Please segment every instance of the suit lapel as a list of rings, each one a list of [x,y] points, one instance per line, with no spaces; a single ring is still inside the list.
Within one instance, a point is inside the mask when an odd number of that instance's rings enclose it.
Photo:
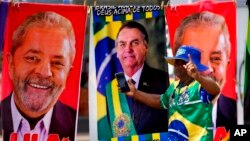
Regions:
[[[145,63],[140,77],[138,88],[138,89],[143,91],[147,91],[148,87],[149,89],[150,83],[148,77],[153,74],[149,74],[150,70],[150,67],[146,64]]]
[[[67,135],[69,136],[72,141],[72,139],[74,140],[75,127],[76,121],[76,114],[74,110],[64,105],[59,101],[55,104],[53,111],[50,128],[49,133],[50,134],[58,134],[61,139]]]
[[[10,135],[13,131],[13,124],[11,110],[11,98],[12,94],[10,94],[7,98],[2,101],[1,108],[2,112],[1,110],[2,117],[3,119],[2,120],[3,128],[4,140],[9,140]]]
[[[151,80],[147,77],[149,77],[149,75],[153,75],[148,73],[150,72],[150,67],[146,64],[145,63],[140,77],[138,88],[138,90],[140,90],[146,92],[147,92],[150,87],[149,88],[150,83],[147,81]],[[136,114],[137,120],[135,122],[135,126],[138,126],[140,120],[141,121],[143,118],[143,114],[145,110],[146,110],[144,105],[141,103],[135,100],[134,103],[134,114]]]

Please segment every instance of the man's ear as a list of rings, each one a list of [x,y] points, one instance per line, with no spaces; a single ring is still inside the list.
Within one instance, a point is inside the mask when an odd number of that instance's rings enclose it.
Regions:
[[[148,47],[147,46],[146,50],[145,54],[146,53],[145,55],[146,57],[149,51]]]
[[[10,53],[8,52],[6,55],[7,60],[8,64],[9,76],[11,80],[13,79],[14,65],[14,56]]]
[[[149,51],[148,47],[148,43],[144,40],[144,44],[146,48],[146,52],[145,57],[148,53],[148,49]]]
[[[231,61],[229,58],[228,61],[227,65],[229,65]]]

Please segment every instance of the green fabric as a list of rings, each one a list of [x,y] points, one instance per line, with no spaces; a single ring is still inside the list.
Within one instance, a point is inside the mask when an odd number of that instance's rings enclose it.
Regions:
[[[99,119],[97,125],[98,123],[98,127],[102,127],[103,128],[98,128],[98,138],[104,140],[111,140],[109,139],[113,136],[112,135],[108,121],[107,116],[102,117],[104,118]]]
[[[189,133],[185,134],[189,139],[208,140],[213,140],[213,135],[212,126],[213,128],[212,119],[212,103],[208,104],[203,103],[200,97],[200,85],[197,81],[193,81],[189,86],[180,87],[176,87],[179,85],[179,81],[175,81],[175,82],[171,84],[166,93],[161,96],[161,107],[166,108],[169,110],[169,129],[173,128],[171,124],[172,124],[177,121],[177,120],[182,122],[182,126],[186,126],[184,127],[188,132]],[[180,126],[175,126],[174,127],[177,131]],[[200,132],[197,131],[200,130]]]
[[[247,39],[246,37],[247,41],[247,49],[249,55],[250,53],[250,38],[249,40],[250,36],[250,18],[249,18],[248,22],[248,26]]]
[[[126,95],[122,93],[118,93],[119,99],[118,105],[116,105],[115,106],[113,97],[115,93],[114,94],[113,90],[118,91],[117,83],[114,82],[117,80],[113,79],[110,84],[109,82],[106,86],[106,94],[108,106],[109,119],[111,126],[113,137],[122,136],[136,135],[137,134],[134,126],[133,121],[131,118],[131,116],[129,108],[126,97]],[[117,108],[121,108],[121,113],[118,113],[118,115],[115,114],[116,107]]]

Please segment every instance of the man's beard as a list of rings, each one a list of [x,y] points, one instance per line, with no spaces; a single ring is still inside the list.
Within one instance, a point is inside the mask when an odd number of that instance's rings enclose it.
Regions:
[[[48,78],[42,78],[41,76],[33,74],[29,74],[25,79],[21,79],[20,77],[16,76],[13,77],[14,87],[17,98],[18,98],[25,108],[32,112],[41,112],[47,110],[50,106],[52,101],[57,101],[58,96],[62,91],[62,85],[60,86],[58,86],[52,81]],[[40,93],[33,93],[29,92],[29,87],[31,87],[30,83],[31,84],[36,84],[40,86],[46,86],[46,89],[44,89],[44,92]]]

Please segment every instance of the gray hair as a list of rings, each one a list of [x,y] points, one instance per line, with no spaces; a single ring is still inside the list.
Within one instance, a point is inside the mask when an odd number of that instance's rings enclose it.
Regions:
[[[11,53],[14,54],[18,47],[22,45],[22,43],[25,38],[27,31],[32,27],[42,27],[40,28],[47,27],[52,28],[56,27],[60,27],[66,30],[67,32],[71,48],[74,50],[75,50],[75,36],[73,28],[71,22],[66,18],[54,12],[48,11],[46,12],[41,12],[34,14],[30,16],[14,31],[12,39],[12,46]],[[73,55],[71,59],[73,59],[75,55],[75,51],[73,51]]]
[[[202,12],[198,13],[195,13],[184,18],[178,27],[175,32],[174,39],[174,54],[176,54],[177,49],[182,45],[183,37],[183,35],[186,29],[190,27],[196,27],[201,25],[212,26],[210,27],[215,26],[220,27],[221,31],[225,38],[225,44],[226,42],[225,48],[228,59],[231,51],[231,44],[229,38],[229,34],[227,25],[223,16],[211,12],[205,11]]]

